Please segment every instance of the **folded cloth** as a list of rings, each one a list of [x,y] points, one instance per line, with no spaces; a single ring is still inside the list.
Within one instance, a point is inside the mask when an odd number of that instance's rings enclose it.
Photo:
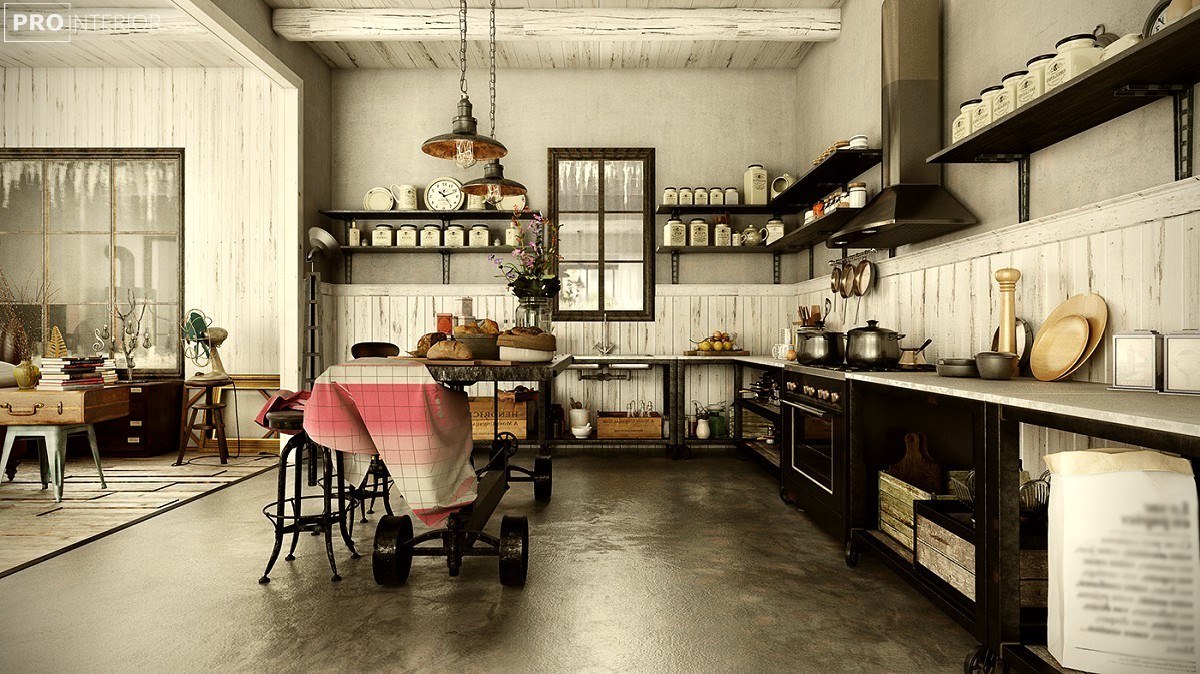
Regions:
[[[272,430],[266,420],[266,416],[269,412],[280,411],[304,411],[305,403],[311,393],[307,391],[293,392],[281,389],[268,398],[255,419],[256,423],[265,429]]]
[[[304,429],[314,442],[339,451],[380,455],[399,490],[417,517],[426,524],[435,527],[455,511],[474,502],[477,479],[469,461],[473,445],[470,411],[466,393],[444,387],[432,378],[422,363],[384,358],[365,358],[330,367],[317,379],[305,407]]]

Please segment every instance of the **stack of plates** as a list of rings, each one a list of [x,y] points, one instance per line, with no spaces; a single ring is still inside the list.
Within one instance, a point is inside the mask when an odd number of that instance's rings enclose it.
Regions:
[[[1052,381],[1066,379],[1089,359],[1103,338],[1107,320],[1107,306],[1103,298],[1095,293],[1072,297],[1055,309],[1042,325],[1033,344],[1030,363],[1033,375],[1040,381]]]

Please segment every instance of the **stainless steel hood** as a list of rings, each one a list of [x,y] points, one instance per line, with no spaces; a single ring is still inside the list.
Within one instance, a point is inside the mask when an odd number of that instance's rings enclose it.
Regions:
[[[862,211],[826,242],[830,248],[890,248],[931,238],[977,223],[976,218],[942,185],[942,166],[925,161],[942,148],[941,0],[884,0],[882,7],[882,139],[883,146],[882,190]]]

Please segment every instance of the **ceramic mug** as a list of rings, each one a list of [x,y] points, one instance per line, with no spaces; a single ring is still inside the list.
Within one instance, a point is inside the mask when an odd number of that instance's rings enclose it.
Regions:
[[[486,210],[486,197],[482,195],[470,194],[466,194],[467,202],[467,210]]]
[[[571,428],[582,428],[590,425],[590,414],[587,409],[579,408],[573,408],[569,410],[569,417]]]
[[[417,189],[415,185],[406,185],[392,184],[390,188],[396,203],[397,210],[417,210],[418,206],[417,193]]]
[[[771,183],[771,198],[774,199],[789,188],[796,182],[796,178],[789,174],[783,174],[773,179]]]

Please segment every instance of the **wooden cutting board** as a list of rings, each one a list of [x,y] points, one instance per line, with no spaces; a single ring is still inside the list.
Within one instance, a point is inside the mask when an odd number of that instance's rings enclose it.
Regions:
[[[1090,322],[1083,316],[1071,314],[1047,323],[1040,332],[1032,349],[1030,363],[1033,375],[1040,381],[1053,381],[1069,375],[1077,367],[1087,350],[1090,340]]]
[[[928,451],[926,435],[919,433],[908,433],[905,437],[905,443],[906,449],[904,457],[886,470],[888,474],[914,487],[932,494],[942,493],[942,467],[933,460]]]
[[[503,360],[471,359],[469,360],[445,360],[447,359],[433,360],[410,356],[390,356],[389,359],[417,362],[427,365],[446,366],[495,366],[500,367],[517,365],[517,361]]]
[[[684,352],[684,356],[712,356],[716,357],[737,356],[748,356],[752,354],[747,350],[717,351],[688,350]]]
[[[1058,378],[1064,378],[1070,375],[1087,361],[1098,347],[1103,338],[1107,322],[1107,305],[1103,297],[1094,293],[1073,296],[1061,304],[1050,314],[1042,325],[1042,331],[1063,317],[1074,314],[1082,316],[1088,321],[1089,331],[1086,347],[1076,363]],[[1041,338],[1041,329],[1037,337]]]

